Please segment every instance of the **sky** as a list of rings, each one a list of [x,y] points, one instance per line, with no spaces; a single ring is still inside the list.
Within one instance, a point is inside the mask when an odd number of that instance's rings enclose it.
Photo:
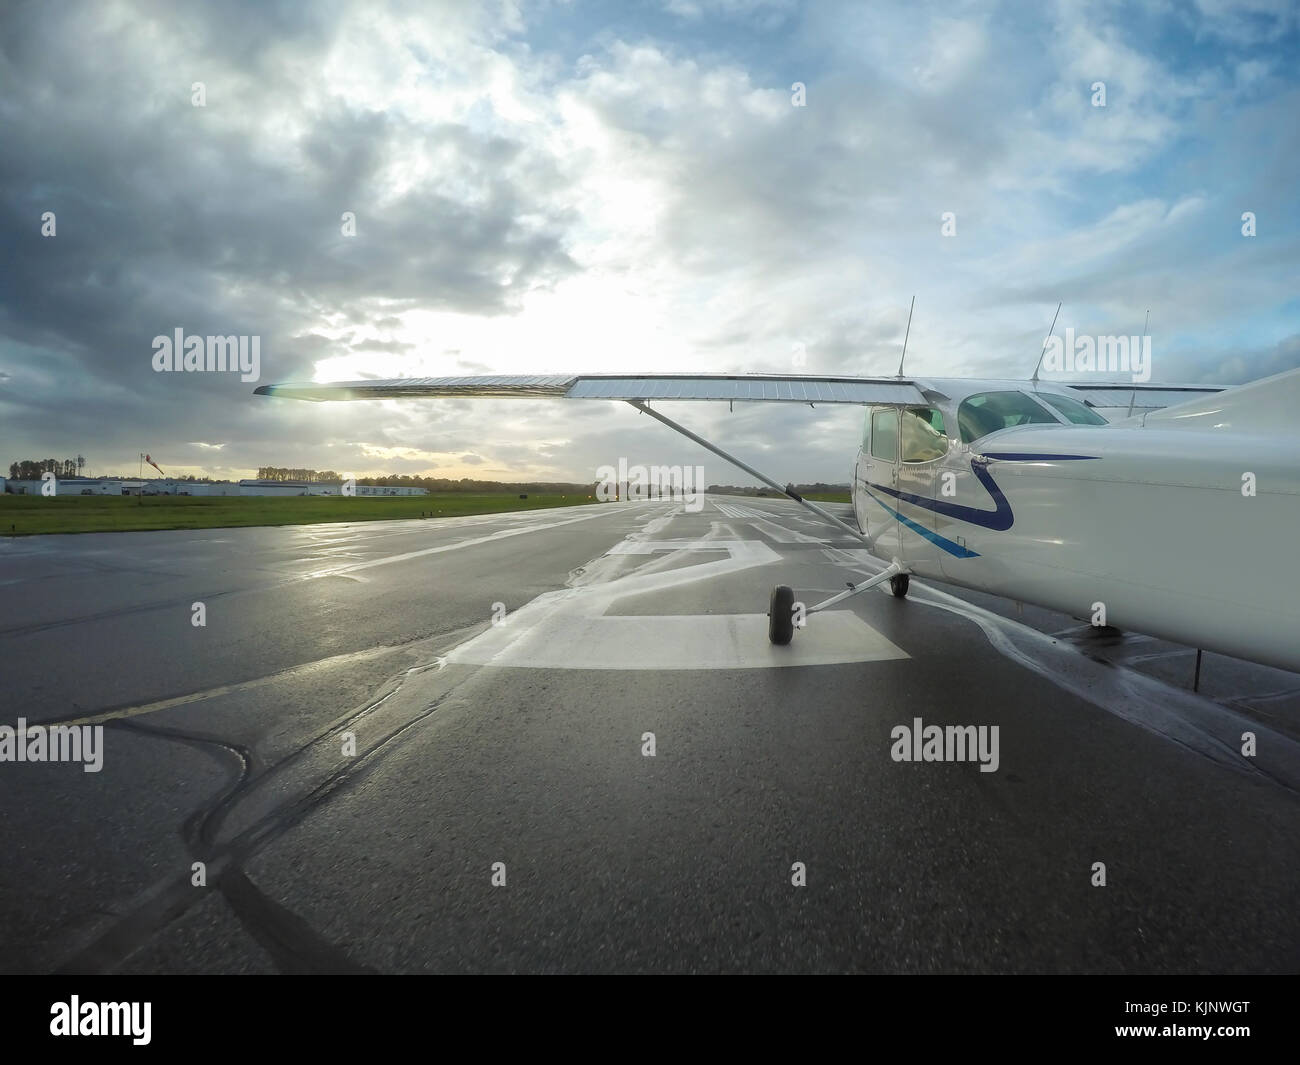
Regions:
[[[315,404],[253,396],[257,384],[459,374],[688,371],[894,375],[912,299],[907,374],[1029,378],[1059,300],[1058,334],[1139,335],[1149,312],[1153,382],[1235,384],[1300,366],[1300,8],[1290,0],[901,4],[743,0],[427,2],[109,0],[4,4],[0,19],[0,461],[86,455],[88,473],[132,473],[145,450],[170,474],[240,478],[265,465],[447,477],[592,481],[603,464],[703,464],[708,484],[750,480],[621,403],[458,399]],[[861,418],[860,409],[675,404],[667,412],[784,482],[848,481]],[[261,374],[157,372],[154,337],[184,334],[259,337]]]

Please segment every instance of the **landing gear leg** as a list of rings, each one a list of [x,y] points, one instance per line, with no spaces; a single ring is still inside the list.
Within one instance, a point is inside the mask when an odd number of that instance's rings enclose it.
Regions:
[[[847,583],[847,590],[811,607],[805,608],[804,617],[820,612],[846,599],[889,581],[893,595],[900,598],[906,596],[909,584],[909,575],[903,562],[895,559],[885,570],[861,584]],[[790,643],[795,628],[793,619],[794,593],[790,586],[778,585],[772,590],[769,609],[769,639],[772,644],[785,645]]]

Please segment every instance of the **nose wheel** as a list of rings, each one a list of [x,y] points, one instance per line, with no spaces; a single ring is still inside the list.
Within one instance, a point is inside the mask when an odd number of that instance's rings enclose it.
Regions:
[[[890,577],[890,588],[893,595],[898,598],[905,598],[909,590],[909,574],[903,573]]]

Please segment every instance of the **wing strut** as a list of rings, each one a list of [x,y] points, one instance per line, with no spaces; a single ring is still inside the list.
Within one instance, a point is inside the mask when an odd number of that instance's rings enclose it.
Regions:
[[[896,576],[910,573],[908,567],[896,558],[886,569],[863,583],[855,585],[851,582],[846,582],[849,589],[806,609],[806,613],[810,614],[823,611],[836,604],[850,597],[880,585]]]
[[[805,507],[826,522],[840,529],[870,547],[872,541],[861,532],[795,492],[792,486],[783,487],[742,461],[648,406],[640,400],[627,400],[630,405],[647,414],[759,480],[768,486]]]

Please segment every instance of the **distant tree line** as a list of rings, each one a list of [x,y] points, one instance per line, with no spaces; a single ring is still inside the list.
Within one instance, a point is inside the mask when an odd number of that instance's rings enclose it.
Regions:
[[[465,478],[455,479],[402,474],[358,477],[356,483],[367,485],[421,487],[431,492],[473,492],[524,491],[542,493],[593,493],[598,482],[584,484],[565,482],[506,482]],[[34,460],[24,460],[9,464],[9,477],[14,480],[40,480],[43,473],[50,472],[61,478],[79,477],[86,464],[85,458],[79,455],[75,458]],[[338,472],[268,466],[258,468],[257,479],[275,482],[331,483],[344,481],[345,477]],[[748,496],[776,494],[766,487],[713,484],[706,489],[708,493]],[[818,483],[794,485],[799,494],[847,493],[850,485]],[[171,477],[171,480],[190,483],[211,483],[211,478],[188,475]]]
[[[595,482],[584,484],[561,482],[505,482],[465,478],[457,479],[404,475],[362,476],[355,479],[359,485],[421,487],[431,492],[488,492],[508,490],[512,491],[553,492],[593,492]],[[297,481],[309,483],[345,481],[346,477],[336,472],[261,466],[258,471],[258,479],[272,481]]]
[[[87,460],[79,454],[76,458],[35,460],[22,460],[10,464],[8,477],[12,480],[40,480],[44,472],[54,473],[60,479],[82,476]],[[188,475],[186,476],[170,476],[169,480],[193,483],[210,483],[210,478]],[[137,475],[133,474],[126,477],[118,474],[105,475],[106,479],[136,479]]]
[[[382,486],[408,486],[425,488],[430,492],[471,492],[520,491],[543,493],[593,493],[598,482],[592,482],[584,484],[564,482],[506,482],[465,478],[457,479],[403,475],[358,478],[358,483]]]
[[[257,479],[261,480],[281,482],[288,481],[313,483],[324,482],[338,482],[345,479],[342,475],[332,470],[320,471],[312,469],[303,469],[276,467],[259,467],[257,474]]]
[[[9,464],[9,478],[16,480],[40,480],[43,473],[50,472],[61,478],[79,477],[86,464],[85,458],[79,455],[74,458],[57,459],[49,458],[42,460],[23,460]]]

